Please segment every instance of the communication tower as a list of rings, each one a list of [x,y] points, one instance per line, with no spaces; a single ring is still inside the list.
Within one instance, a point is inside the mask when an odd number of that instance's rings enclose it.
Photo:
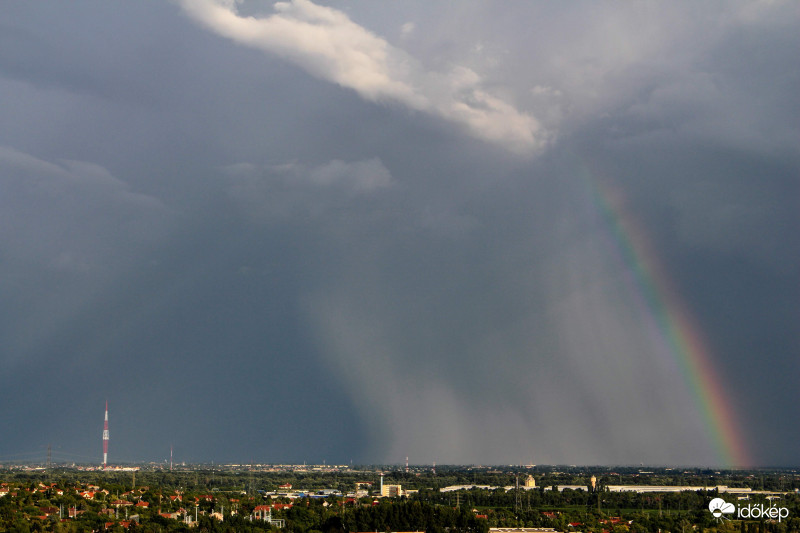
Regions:
[[[109,440],[108,417],[108,405],[106,400],[105,412],[104,423],[104,427],[102,435],[103,445],[103,468],[107,467],[108,442]]]

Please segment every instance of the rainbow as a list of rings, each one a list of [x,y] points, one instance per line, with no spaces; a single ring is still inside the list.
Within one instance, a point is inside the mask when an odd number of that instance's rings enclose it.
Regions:
[[[619,254],[662,337],[666,343],[693,397],[694,403],[708,432],[708,437],[721,466],[732,468],[753,465],[730,402],[715,370],[711,352],[689,309],[666,273],[642,226],[625,207],[626,201],[623,193],[608,180],[604,180],[584,165],[582,174],[593,204],[617,248]]]

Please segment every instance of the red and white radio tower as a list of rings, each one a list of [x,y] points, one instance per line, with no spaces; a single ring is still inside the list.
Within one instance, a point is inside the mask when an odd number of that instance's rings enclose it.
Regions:
[[[103,442],[103,466],[105,469],[107,465],[108,443],[109,439],[108,418],[108,410],[107,399],[106,401],[104,423],[104,428],[102,436]]]

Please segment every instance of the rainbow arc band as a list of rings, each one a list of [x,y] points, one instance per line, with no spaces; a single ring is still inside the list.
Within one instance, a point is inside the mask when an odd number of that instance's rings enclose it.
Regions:
[[[663,267],[642,226],[627,209],[624,194],[608,180],[603,180],[600,173],[593,172],[584,161],[582,177],[590,191],[594,204],[613,239],[624,264],[635,281],[636,289],[645,301],[650,314],[666,343],[693,397],[693,401],[708,431],[708,436],[722,467],[746,467],[752,463],[729,399],[714,367],[712,354],[688,307],[681,298]]]

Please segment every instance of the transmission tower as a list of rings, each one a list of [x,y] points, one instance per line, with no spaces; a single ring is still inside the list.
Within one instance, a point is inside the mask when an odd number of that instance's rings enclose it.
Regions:
[[[104,427],[102,435],[103,445],[103,468],[106,468],[107,464],[108,444],[109,439],[108,418],[108,403],[106,399],[105,413],[104,420]]]

